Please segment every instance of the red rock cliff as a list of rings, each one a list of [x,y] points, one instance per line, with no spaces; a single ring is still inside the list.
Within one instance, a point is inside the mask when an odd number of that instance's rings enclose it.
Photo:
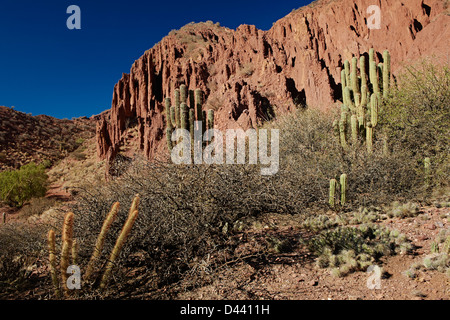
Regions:
[[[340,82],[340,70],[344,61],[352,56],[366,52],[372,47],[378,52],[388,49],[391,54],[393,74],[400,68],[402,63],[433,54],[444,56],[448,54],[448,42],[450,38],[449,13],[444,0],[390,0],[318,1],[292,12],[278,21],[267,31],[258,30],[255,26],[244,25],[232,30],[210,23],[190,24],[177,31],[173,31],[134,63],[129,74],[124,74],[114,88],[111,111],[103,113],[97,124],[97,151],[100,158],[110,160],[114,158],[124,140],[126,129],[131,126],[138,126],[138,148],[150,159],[165,148],[165,118],[163,103],[164,97],[173,97],[173,90],[183,83],[190,89],[201,88],[205,93],[205,109],[214,108],[218,129],[241,127],[247,129],[270,117],[271,109],[277,114],[288,112],[296,103],[324,109],[331,107],[335,101],[341,99]],[[367,13],[367,7],[375,4],[381,8],[381,29],[368,30],[366,22],[371,13]]]

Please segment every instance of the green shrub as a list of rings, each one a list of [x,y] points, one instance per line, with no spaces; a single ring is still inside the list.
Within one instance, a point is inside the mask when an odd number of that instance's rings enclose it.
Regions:
[[[47,188],[47,181],[48,177],[46,173],[43,165],[36,165],[34,162],[21,167],[20,169],[12,171],[5,171],[0,173],[0,199],[9,205],[18,207],[22,207],[26,201],[34,197],[41,197],[45,195]]]
[[[379,124],[387,135],[390,148],[395,152],[399,151],[406,152],[415,160],[415,168],[424,176],[424,158],[429,157],[431,161],[431,183],[435,186],[448,186],[450,179],[450,159],[448,155],[450,151],[450,71],[448,66],[440,66],[425,60],[418,64],[407,67],[405,72],[399,76],[398,87],[394,89],[390,98],[386,100],[380,114]]]

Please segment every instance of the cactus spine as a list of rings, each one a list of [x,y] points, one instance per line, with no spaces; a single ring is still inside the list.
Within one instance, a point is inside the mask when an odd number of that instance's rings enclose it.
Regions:
[[[72,247],[73,237],[73,231],[74,213],[70,212],[66,214],[64,221],[62,233],[62,242],[63,240],[61,255],[60,269],[61,275],[63,288],[66,295],[68,294],[67,281],[68,277],[66,272],[69,265],[69,260]]]
[[[95,247],[93,253],[89,262],[87,268],[85,275],[85,279],[88,280],[93,272],[96,261],[99,259],[103,248],[107,233],[117,216],[120,207],[120,203],[116,201],[113,205],[110,211],[106,217],[104,221],[99,235],[97,239]]]
[[[117,239],[114,247],[112,251],[104,272],[100,285],[100,289],[104,290],[109,279],[114,263],[118,256],[126,240],[130,233],[135,221],[136,221],[138,214],[138,207],[140,199],[139,195],[136,195],[131,205],[129,215]]]
[[[346,197],[347,181],[347,175],[345,174],[341,174],[340,178],[340,182],[341,200],[341,204],[342,206],[345,205],[346,201]]]
[[[329,195],[329,202],[330,206],[334,208],[335,206],[335,194],[336,186],[337,182],[336,179],[332,179],[330,180]]]
[[[57,276],[57,265],[55,252],[56,252],[55,238],[55,234],[54,230],[50,230],[48,233],[48,248],[49,254],[50,270],[52,282],[55,292],[56,297],[59,298],[61,294],[60,294],[58,277]]]

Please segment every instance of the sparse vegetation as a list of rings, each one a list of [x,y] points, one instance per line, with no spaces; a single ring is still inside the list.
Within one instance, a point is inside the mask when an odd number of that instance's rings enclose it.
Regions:
[[[34,197],[41,197],[45,195],[47,186],[47,175],[45,172],[45,168],[41,165],[36,165],[34,162],[21,167],[19,170],[0,172],[0,200],[10,205],[18,207],[22,207],[26,201]]]

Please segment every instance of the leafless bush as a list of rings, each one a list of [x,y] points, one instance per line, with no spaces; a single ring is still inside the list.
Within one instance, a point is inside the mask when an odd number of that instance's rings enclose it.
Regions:
[[[217,255],[219,251],[231,249],[225,247],[234,226],[240,219],[266,211],[276,210],[277,204],[271,193],[270,185],[260,174],[259,167],[242,165],[236,166],[181,166],[160,162],[149,163],[144,161],[134,161],[121,176],[101,190],[83,192],[76,210],[76,237],[80,239],[80,256],[87,259],[92,253],[95,241],[105,216],[114,202],[118,200],[121,204],[119,216],[107,238],[103,258],[106,259],[125,220],[132,200],[135,194],[140,194],[139,215],[129,239],[121,254],[121,266],[126,267],[117,270],[117,286],[124,285],[119,274],[129,266],[143,266],[152,272],[154,280],[161,285],[180,280],[189,269],[196,258],[211,255]]]

